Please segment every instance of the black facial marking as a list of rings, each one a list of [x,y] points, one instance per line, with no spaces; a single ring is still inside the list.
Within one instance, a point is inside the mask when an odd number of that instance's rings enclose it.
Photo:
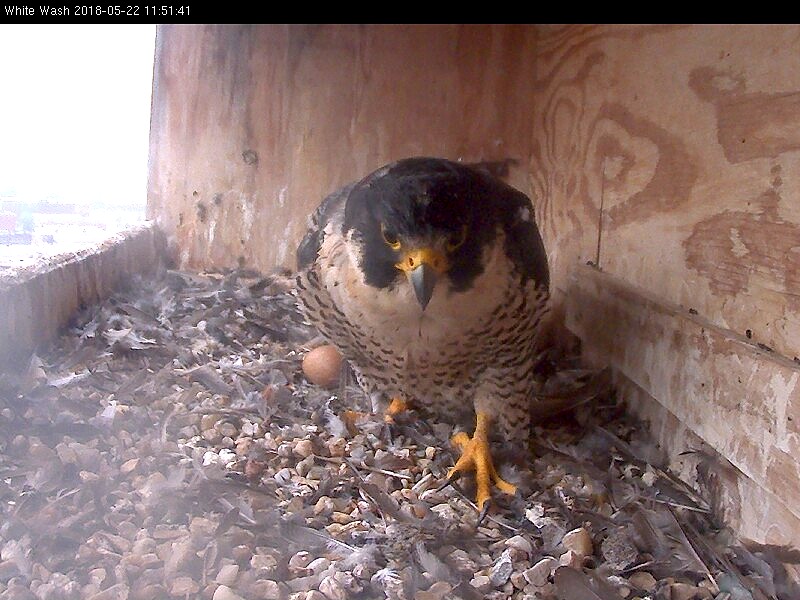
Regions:
[[[448,254],[450,268],[447,274],[451,290],[458,292],[469,289],[484,269],[485,250],[495,239],[499,228],[506,234],[505,249],[522,281],[533,278],[538,286],[547,287],[549,281],[546,257],[540,236],[533,219],[523,220],[520,216],[525,209],[531,215],[533,209],[527,196],[488,174],[448,160],[432,158],[408,158],[379,169],[353,186],[346,200],[343,233],[351,235],[354,241],[361,246],[360,266],[369,285],[380,288],[390,287],[405,276],[395,266],[402,250],[393,250],[387,243],[384,231],[389,233],[389,239],[429,244],[459,238],[466,227],[466,236],[463,243]]]

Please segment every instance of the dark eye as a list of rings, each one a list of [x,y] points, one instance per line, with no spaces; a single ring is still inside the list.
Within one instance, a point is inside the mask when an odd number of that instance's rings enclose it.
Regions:
[[[466,240],[467,234],[467,228],[465,224],[461,229],[459,233],[451,234],[448,239],[446,243],[446,248],[448,252],[452,252],[462,246]]]
[[[385,225],[381,224],[381,232],[385,243],[389,246],[394,250],[400,250],[401,244],[395,233],[390,231],[386,229]]]

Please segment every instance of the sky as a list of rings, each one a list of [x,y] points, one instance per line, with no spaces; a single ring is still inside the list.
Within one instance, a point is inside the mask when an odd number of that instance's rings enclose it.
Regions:
[[[0,199],[15,195],[18,199],[35,201],[47,198],[52,201],[87,203],[146,204],[146,192],[149,124],[155,33],[155,25],[0,25]]]

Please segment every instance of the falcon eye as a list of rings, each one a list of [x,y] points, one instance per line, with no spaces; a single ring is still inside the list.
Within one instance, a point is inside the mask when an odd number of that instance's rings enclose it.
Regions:
[[[452,252],[456,250],[463,245],[466,240],[467,234],[467,227],[468,226],[464,225],[459,233],[450,235],[446,243],[446,248],[448,252]]]
[[[385,225],[381,224],[381,232],[385,243],[389,246],[394,250],[400,250],[401,244],[396,234],[391,232],[386,229]]]

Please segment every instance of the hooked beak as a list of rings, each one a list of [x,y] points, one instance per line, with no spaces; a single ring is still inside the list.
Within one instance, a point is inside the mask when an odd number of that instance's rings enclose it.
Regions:
[[[396,265],[397,268],[405,272],[414,291],[417,299],[424,311],[430,301],[437,281],[440,275],[448,269],[447,258],[439,251],[424,247],[408,251]]]
[[[414,290],[417,299],[424,311],[430,301],[438,276],[433,267],[423,263],[419,266],[411,271],[407,271],[408,278]]]

